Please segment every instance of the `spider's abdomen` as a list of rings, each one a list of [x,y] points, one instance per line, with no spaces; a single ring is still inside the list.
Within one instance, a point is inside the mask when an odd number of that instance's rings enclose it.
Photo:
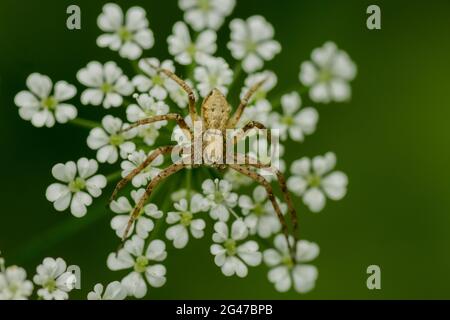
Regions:
[[[221,130],[225,129],[228,121],[231,108],[226,99],[224,95],[218,90],[214,89],[205,99],[202,106],[202,117],[204,121],[205,129],[217,129]]]

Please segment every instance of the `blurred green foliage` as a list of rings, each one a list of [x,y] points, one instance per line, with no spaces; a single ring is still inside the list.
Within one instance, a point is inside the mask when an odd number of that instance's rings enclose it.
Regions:
[[[266,267],[253,268],[246,279],[226,278],[214,264],[209,249],[209,235],[200,241],[191,241],[185,250],[169,249],[167,285],[160,289],[150,289],[149,298],[315,299],[450,298],[449,251],[450,199],[449,195],[450,167],[449,129],[450,107],[449,85],[450,63],[450,2],[445,0],[425,1],[338,1],[332,0],[300,1],[239,0],[233,16],[244,17],[260,13],[274,24],[277,38],[283,45],[283,52],[267,66],[277,72],[280,81],[274,95],[297,82],[300,63],[308,58],[312,49],[331,39],[349,53],[359,68],[359,76],[353,84],[353,100],[347,104],[318,105],[320,120],[317,132],[302,144],[288,143],[286,159],[289,163],[303,156],[313,156],[333,150],[338,156],[338,167],[349,175],[350,186],[347,198],[337,203],[330,202],[321,214],[310,214],[298,200],[302,238],[315,241],[321,246],[321,256],[315,261],[320,273],[316,289],[307,295],[277,293],[266,279]],[[105,1],[1,0],[0,5],[0,145],[2,152],[0,160],[0,249],[9,264],[20,264],[32,276],[35,266],[46,256],[59,256],[82,268],[82,289],[71,296],[84,299],[95,283],[121,279],[122,273],[108,271],[105,264],[107,255],[117,247],[117,239],[108,224],[112,214],[104,208],[105,197],[95,202],[85,218],[78,220],[68,213],[56,213],[43,194],[52,180],[50,170],[53,164],[96,154],[85,146],[88,130],[68,125],[47,129],[38,129],[21,120],[13,103],[14,95],[25,87],[25,79],[32,71],[47,74],[54,80],[65,80],[76,84],[75,72],[92,60],[116,60],[131,75],[133,69],[114,52],[96,47],[95,41],[100,32],[96,25],[96,19]],[[116,1],[124,7],[139,5],[146,8],[157,43],[149,54],[161,58],[168,58],[166,39],[174,23],[183,17],[175,1],[124,1]],[[82,31],[70,31],[65,28],[66,7],[77,3],[82,9]],[[375,3],[382,7],[382,31],[369,31],[366,27],[366,7]],[[382,291],[369,291],[366,287],[366,267],[372,264],[380,265],[382,272]],[[98,121],[105,112],[100,108],[80,107],[80,116]],[[230,57],[224,48],[230,33],[226,26],[219,33],[220,55]],[[180,186],[182,174],[169,179],[172,189]],[[160,192],[158,201],[166,201],[167,192]],[[105,174],[113,168],[104,167]],[[213,227],[208,226],[207,236]]]

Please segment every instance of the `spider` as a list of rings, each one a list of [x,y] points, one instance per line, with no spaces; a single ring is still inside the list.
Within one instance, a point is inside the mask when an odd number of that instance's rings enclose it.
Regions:
[[[207,166],[222,170],[228,167],[252,179],[264,187],[275,212],[282,226],[282,230],[287,242],[291,255],[294,260],[296,248],[298,223],[296,211],[287,188],[286,181],[283,175],[280,171],[247,156],[233,156],[237,163],[231,164],[203,159],[208,161],[200,162],[204,164],[208,162]],[[202,128],[216,132],[223,137],[227,129],[235,129],[244,111],[252,97],[261,87],[265,83],[266,78],[252,86],[244,96],[235,112],[231,116],[231,107],[224,94],[217,89],[213,89],[205,98],[201,106],[201,115],[197,114],[196,106],[197,102],[193,91],[187,83],[169,70],[158,67],[144,60],[151,68],[173,80],[187,93],[189,102],[189,114],[193,123],[200,121]],[[174,162],[162,171],[150,181],[143,196],[138,202],[132,212],[122,238],[122,244],[126,239],[133,224],[138,217],[143,207],[153,191],[161,182],[184,168],[200,166],[194,157],[195,153],[191,152],[191,163]],[[187,133],[191,147],[195,145],[192,129],[187,124],[182,115],[175,113],[171,113],[164,115],[157,115],[136,122],[122,131],[127,131],[140,126],[162,121],[175,121],[183,132]],[[115,199],[120,190],[159,156],[170,154],[174,149],[175,145],[161,146],[153,151],[144,162],[132,171],[117,184],[110,199],[110,203]],[[276,177],[288,207],[292,226],[293,242],[289,235],[289,228],[275,196],[271,184],[260,174],[255,170],[262,169],[270,170]],[[255,121],[250,121],[240,130],[240,135],[234,137],[234,144],[252,130],[262,130],[267,128],[262,124]],[[214,154],[223,153],[226,148],[225,145],[216,146],[210,141],[204,140],[201,146],[203,152],[207,147]],[[270,144],[270,135],[266,138]],[[224,143],[224,138],[219,141]]]

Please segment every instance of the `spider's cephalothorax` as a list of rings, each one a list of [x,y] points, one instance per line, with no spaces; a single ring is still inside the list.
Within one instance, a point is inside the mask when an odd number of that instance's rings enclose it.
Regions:
[[[219,161],[219,158],[224,159],[225,141],[225,130],[230,129],[235,129],[245,109],[254,93],[262,86],[265,80],[259,82],[252,86],[244,96],[235,112],[231,115],[231,107],[223,93],[216,89],[212,90],[202,103],[200,117],[197,113],[195,96],[189,85],[169,70],[150,65],[154,69],[173,80],[187,93],[189,100],[189,113],[194,124],[200,122],[202,132],[201,159],[201,164],[222,169],[229,168],[249,177],[264,187],[282,226],[282,229],[294,260],[297,240],[297,215],[289,194],[284,176],[280,171],[260,162],[243,155],[234,155],[236,162],[230,163]],[[137,204],[133,211],[123,236],[124,241],[127,237],[132,225],[139,215],[145,203],[154,189],[159,183],[175,173],[196,163],[195,153],[191,152],[192,161],[188,164],[181,161],[171,164],[150,181],[143,196]],[[289,237],[289,228],[275,196],[271,185],[256,169],[270,169],[276,176],[285,200],[288,206],[292,226],[293,242]],[[175,146],[158,147],[146,160],[118,183],[110,199],[112,201],[120,190],[159,156],[169,154],[173,151]],[[195,146],[194,134],[181,115],[174,113],[163,115],[158,115],[136,122],[125,130],[129,130],[139,126],[166,120],[174,120],[187,135],[191,141],[191,145]],[[235,138],[235,143],[239,138],[244,138],[246,133],[253,129],[267,129],[260,123],[251,121],[241,129],[242,134]]]
[[[201,115],[203,123],[205,129],[216,129],[222,131],[228,128],[228,123],[231,111],[231,107],[227,101],[224,95],[217,89],[213,89],[209,95],[205,98],[201,108]]]

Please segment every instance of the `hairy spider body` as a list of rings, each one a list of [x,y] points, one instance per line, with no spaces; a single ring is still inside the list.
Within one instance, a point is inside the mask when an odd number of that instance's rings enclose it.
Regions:
[[[182,116],[178,114],[169,114],[156,116],[141,120],[128,127],[125,131],[143,125],[165,120],[175,120],[190,141],[190,152],[188,162],[178,161],[170,165],[150,181],[144,194],[132,212],[126,229],[123,235],[123,241],[127,238],[132,225],[137,218],[153,190],[157,187],[159,183],[184,168],[198,167],[202,165],[220,169],[229,168],[249,177],[264,187],[280,222],[293,259],[295,260],[295,254],[297,235],[297,215],[289,194],[284,176],[277,170],[271,170],[276,176],[285,200],[288,205],[290,217],[293,228],[293,244],[289,236],[289,230],[288,225],[274,194],[271,184],[261,175],[257,173],[255,169],[272,168],[255,160],[253,161],[247,156],[234,156],[232,163],[225,162],[227,147],[227,129],[236,129],[236,126],[252,96],[263,84],[265,80],[259,82],[252,86],[244,96],[235,112],[231,115],[231,107],[223,93],[217,89],[213,89],[202,103],[200,117],[197,113],[195,96],[189,85],[170,71],[150,64],[145,60],[153,68],[174,81],[187,93],[189,100],[189,113],[194,124],[194,132],[187,124]],[[120,190],[155,159],[161,155],[168,155],[174,150],[175,146],[165,146],[157,149],[149,155],[146,161],[121,180],[117,185],[111,197],[110,201],[114,200]],[[249,131],[253,129],[267,129],[260,123],[251,121],[241,129],[241,133],[233,138],[233,145]],[[197,124],[201,124],[201,140],[200,144],[201,154],[194,152],[196,147],[195,128]]]
[[[201,108],[201,116],[204,127],[206,130],[210,129],[214,129],[218,130],[223,131],[228,128],[228,123],[231,111],[231,107],[227,101],[224,95],[217,89],[213,89],[209,95],[205,98]]]

